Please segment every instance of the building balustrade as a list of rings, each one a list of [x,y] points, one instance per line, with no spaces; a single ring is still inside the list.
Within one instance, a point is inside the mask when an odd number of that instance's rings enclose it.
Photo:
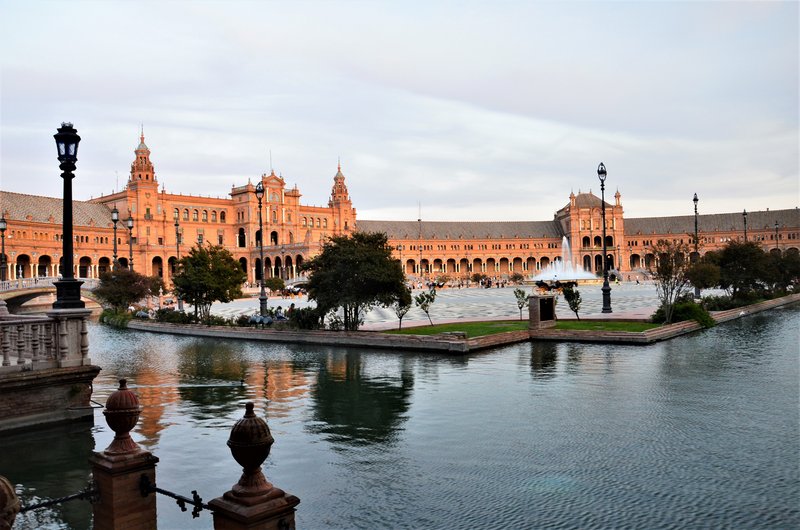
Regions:
[[[87,319],[90,311],[67,312],[62,311],[51,313],[47,316],[36,316],[14,315],[0,311],[0,351],[2,355],[2,364],[0,373],[46,369],[89,364],[88,353],[88,342]],[[4,302],[0,309],[5,309]]]

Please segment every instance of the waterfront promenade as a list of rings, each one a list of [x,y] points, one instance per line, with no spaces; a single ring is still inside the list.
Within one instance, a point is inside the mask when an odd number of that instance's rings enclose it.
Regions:
[[[518,319],[520,315],[513,292],[516,286],[485,289],[477,287],[457,289],[448,288],[438,290],[436,300],[431,309],[431,317],[434,323],[443,323],[462,320],[499,320]],[[610,314],[602,314],[601,283],[579,285],[579,290],[583,301],[580,313],[581,318],[648,319],[659,306],[655,286],[651,283],[623,283],[612,286],[612,305],[614,312]],[[256,291],[253,297],[241,299],[227,304],[217,303],[212,306],[212,314],[229,317],[258,312],[258,296]],[[367,330],[391,329],[397,326],[397,318],[392,308],[376,308],[365,317],[362,329]],[[293,298],[270,297],[268,303],[270,308],[282,307],[285,311],[293,302],[297,308],[309,306],[306,295]],[[424,313],[416,307],[412,308],[403,320],[403,328],[429,324],[428,320]],[[556,305],[557,318],[570,319],[576,318],[562,297]],[[531,285],[518,286],[530,294]],[[523,309],[523,319],[527,319],[527,309]],[[419,294],[420,290],[414,290],[413,295]]]

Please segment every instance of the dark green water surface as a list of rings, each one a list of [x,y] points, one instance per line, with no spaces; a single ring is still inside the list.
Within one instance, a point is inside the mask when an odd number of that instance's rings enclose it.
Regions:
[[[243,415],[245,401],[255,401],[257,413],[267,420],[276,440],[263,471],[271,482],[301,499],[297,514],[298,529],[397,528],[800,528],[799,350],[800,309],[797,305],[748,317],[705,331],[647,347],[564,344],[520,344],[462,357],[198,339],[114,330],[92,324],[89,337],[93,362],[104,368],[95,384],[95,399],[102,404],[124,376],[145,407],[133,438],[161,459],[157,469],[158,486],[188,495],[195,488],[206,501],[221,494],[237,481],[241,471],[225,446],[232,424]],[[11,478],[27,503],[77,492],[88,480],[88,455],[109,445],[112,435],[99,411],[93,423],[4,436],[0,453],[0,473]],[[90,528],[92,515],[88,503],[78,502],[20,517],[15,528]],[[159,497],[159,529],[212,528],[208,511],[195,520],[166,497]]]

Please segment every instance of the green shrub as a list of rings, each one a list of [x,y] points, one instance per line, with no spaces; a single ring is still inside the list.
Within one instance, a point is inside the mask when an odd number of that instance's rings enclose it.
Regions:
[[[187,324],[192,323],[194,319],[193,315],[188,314],[184,312],[180,312],[167,308],[163,308],[156,311],[155,316],[155,321],[161,322],[179,324]]]
[[[716,323],[707,310],[702,306],[691,301],[681,300],[674,304],[672,318],[673,323],[690,320],[696,321],[705,328],[713,327]],[[653,323],[665,323],[665,313],[663,305],[650,317]]]
[[[721,296],[708,296],[702,298],[702,305],[709,311],[721,311],[735,308],[737,306],[731,297],[726,295]]]
[[[232,325],[239,327],[247,327],[251,326],[249,319],[250,319],[250,315],[244,314],[240,315],[234,319]]]
[[[224,317],[216,315],[210,314],[205,324],[209,326],[231,326],[231,321]]]
[[[116,328],[126,328],[129,321],[133,318],[132,314],[126,311],[117,311],[110,309],[104,309],[100,316],[100,322]]]
[[[289,314],[289,322],[298,329],[311,330],[320,329],[323,324],[323,315],[314,307],[307,307],[295,309]]]

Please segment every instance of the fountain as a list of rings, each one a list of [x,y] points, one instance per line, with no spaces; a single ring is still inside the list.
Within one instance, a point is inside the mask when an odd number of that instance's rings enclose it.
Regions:
[[[568,239],[563,236],[562,245],[561,260],[555,260],[546,266],[539,274],[535,275],[532,279],[533,283],[544,282],[559,282],[574,281],[588,279],[597,279],[596,275],[591,272],[583,270],[581,267],[575,265],[573,259]]]

